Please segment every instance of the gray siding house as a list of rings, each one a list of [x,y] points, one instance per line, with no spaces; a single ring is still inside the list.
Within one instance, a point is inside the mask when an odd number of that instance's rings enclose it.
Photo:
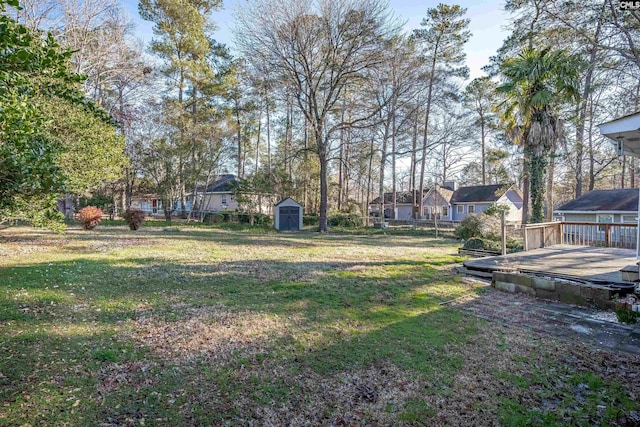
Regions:
[[[587,193],[578,198],[563,205],[554,212],[554,217],[559,220],[571,222],[614,223],[624,223],[633,224],[637,223],[639,191],[638,189],[614,189],[612,190],[594,190]]]
[[[393,215],[393,192],[384,193],[384,218],[390,219],[407,220],[413,218],[413,191],[401,191],[396,193],[396,216]],[[369,203],[369,207],[370,215],[379,215],[378,212],[380,208],[380,197],[377,197]]]
[[[458,188],[451,196],[451,209],[453,221],[460,221],[465,218],[468,214],[484,212],[491,206],[495,204],[509,207],[509,211],[506,216],[506,220],[512,222],[517,222],[521,220],[523,199],[520,191],[517,187],[507,184],[496,184],[492,185],[485,185],[462,187]]]

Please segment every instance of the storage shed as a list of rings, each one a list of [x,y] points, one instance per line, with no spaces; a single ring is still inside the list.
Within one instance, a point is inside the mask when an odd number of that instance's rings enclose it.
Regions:
[[[297,231],[302,230],[303,220],[303,206],[290,197],[289,197],[282,200],[275,205],[274,214],[274,224],[276,229],[282,231],[293,230]]]

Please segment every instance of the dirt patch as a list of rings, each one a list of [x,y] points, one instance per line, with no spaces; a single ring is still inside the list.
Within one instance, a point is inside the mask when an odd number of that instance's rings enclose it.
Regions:
[[[138,342],[140,346],[148,348],[152,353],[168,360],[183,362],[198,357],[203,357],[210,363],[221,365],[229,362],[241,350],[243,354],[260,352],[264,341],[273,339],[289,330],[286,319],[255,312],[230,312],[222,304],[212,306],[195,308],[181,307],[171,308],[174,312],[179,313],[180,318],[168,320],[157,315],[143,316],[128,323],[126,336]]]

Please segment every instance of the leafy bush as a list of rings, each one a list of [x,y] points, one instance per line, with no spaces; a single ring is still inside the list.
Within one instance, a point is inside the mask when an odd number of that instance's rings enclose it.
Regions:
[[[90,230],[96,227],[100,222],[102,218],[103,213],[101,209],[97,207],[93,206],[88,206],[81,209],[78,213],[78,219],[82,224],[84,229]]]
[[[338,227],[353,228],[362,226],[363,222],[363,218],[359,215],[353,214],[336,214],[328,217],[328,225],[332,227]]]
[[[465,241],[463,248],[470,250],[483,250],[500,251],[501,249],[501,243],[493,240],[475,237],[469,239]]]
[[[272,221],[272,220],[271,216],[265,214],[257,213],[255,214],[254,215],[254,225],[270,225]]]
[[[640,315],[639,311],[638,313],[622,307],[618,307],[615,311],[617,318],[619,322],[629,324],[633,324],[637,323],[637,320]]]
[[[308,226],[316,226],[319,224],[318,221],[318,216],[315,214],[309,214],[303,216],[303,225]]]
[[[128,223],[130,230],[138,230],[144,220],[146,213],[139,209],[129,209],[122,214],[123,219]]]
[[[455,233],[458,238],[466,240],[476,237],[494,240],[501,240],[501,223],[498,218],[481,213],[477,214],[470,214],[466,216],[456,228]]]
[[[207,214],[206,214],[203,220],[204,223],[209,224],[218,224],[224,221],[224,216],[218,213],[209,213]]]

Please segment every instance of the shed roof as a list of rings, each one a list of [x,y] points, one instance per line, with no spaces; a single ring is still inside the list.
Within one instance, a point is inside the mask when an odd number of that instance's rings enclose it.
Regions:
[[[638,211],[638,203],[639,189],[630,189],[594,190],[585,194],[580,197],[561,206],[557,211],[626,211],[634,213]]]
[[[494,184],[492,185],[485,185],[461,187],[456,190],[451,197],[451,203],[468,203],[495,202],[507,192],[511,188],[511,184]]]
[[[281,200],[273,206],[277,206],[283,203],[288,200],[290,200],[297,204],[301,207],[304,206],[291,197],[287,197]]]

